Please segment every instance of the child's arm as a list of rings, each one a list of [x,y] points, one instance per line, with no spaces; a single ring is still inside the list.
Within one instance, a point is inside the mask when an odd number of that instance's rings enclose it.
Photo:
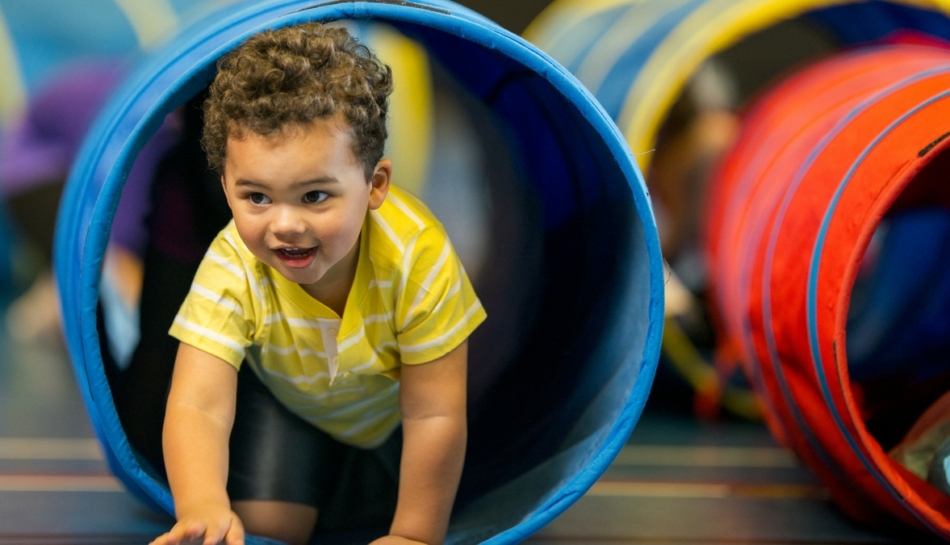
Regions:
[[[466,404],[467,342],[463,343],[448,354],[430,363],[418,365],[403,365],[401,373],[400,400],[404,439],[397,509],[389,536],[380,539],[379,543],[408,543],[398,537],[431,545],[443,543],[463,466],[467,436]]]
[[[151,545],[172,545],[203,536],[205,545],[223,542],[229,545],[235,545],[244,543],[244,529],[238,517],[232,512],[226,490],[228,467],[228,443],[235,413],[237,374],[235,368],[218,358],[182,342],[176,359],[167,406],[163,435],[163,443],[166,469],[175,504],[177,523],[170,531],[153,541]]]

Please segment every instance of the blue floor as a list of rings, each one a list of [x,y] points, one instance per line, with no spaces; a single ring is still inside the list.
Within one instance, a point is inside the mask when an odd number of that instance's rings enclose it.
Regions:
[[[631,543],[636,544],[688,544],[739,543],[787,544],[899,543],[917,539],[888,537],[853,525],[830,502],[826,491],[800,466],[789,452],[777,446],[761,424],[740,422],[700,422],[677,412],[648,408],[626,448],[594,487],[564,514],[528,541],[535,544]],[[100,454],[62,346],[52,341],[24,347],[0,330],[0,410],[0,521],[0,544],[26,543],[143,544],[170,526],[170,517],[149,510],[126,492],[110,474]]]

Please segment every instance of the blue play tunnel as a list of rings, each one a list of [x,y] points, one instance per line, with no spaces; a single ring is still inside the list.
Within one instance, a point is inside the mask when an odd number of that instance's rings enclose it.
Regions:
[[[114,473],[141,499],[164,511],[173,512],[172,499],[160,472],[143,458],[115,406],[120,387],[109,376],[109,320],[103,320],[102,267],[119,198],[133,161],[169,115],[201,93],[214,76],[216,59],[258,31],[314,20],[388,25],[422,46],[432,70],[431,82],[468,114],[470,132],[478,136],[484,167],[473,196],[448,216],[463,218],[452,237],[474,236],[483,246],[473,281],[490,317],[470,340],[469,450],[448,540],[453,543],[520,542],[569,507],[598,479],[624,444],[637,421],[650,390],[659,352],[663,315],[663,273],[657,233],[644,183],[627,145],[610,118],[571,74],[535,47],[475,13],[448,1],[362,2],[275,0],[233,4],[194,25],[139,67],[112,98],[85,142],[63,196],[57,230],[55,265],[68,347],[91,419]],[[452,139],[437,132],[430,142],[428,180],[417,187],[425,199],[442,178],[437,169],[455,157],[439,147]],[[153,216],[164,210],[199,206],[185,199],[153,202]],[[482,220],[465,224],[466,210],[480,206]],[[459,124],[436,107],[433,115],[451,128]],[[139,313],[144,324],[153,309],[143,301]],[[150,237],[169,236],[169,232],[152,232]]]

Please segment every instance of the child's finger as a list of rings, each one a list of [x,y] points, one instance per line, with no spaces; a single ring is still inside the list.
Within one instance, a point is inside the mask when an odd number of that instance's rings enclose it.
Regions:
[[[225,537],[225,541],[226,545],[244,545],[244,533],[243,528],[240,523],[236,521],[233,521]]]
[[[150,545],[178,545],[188,540],[190,536],[187,533],[187,527],[182,524],[176,524],[171,530],[155,539]]]
[[[180,521],[166,534],[165,545],[175,545],[195,538],[201,536],[204,532],[204,525],[199,522],[190,522]]]
[[[206,533],[207,529],[207,525],[203,522],[196,521],[187,525],[187,528],[184,534],[184,538],[197,538],[201,536]]]
[[[169,535],[170,534],[166,533],[159,536],[149,543],[149,545],[173,545],[173,542],[169,542]]]
[[[207,526],[204,535],[203,545],[216,545],[224,540],[225,534],[228,528],[217,521]]]

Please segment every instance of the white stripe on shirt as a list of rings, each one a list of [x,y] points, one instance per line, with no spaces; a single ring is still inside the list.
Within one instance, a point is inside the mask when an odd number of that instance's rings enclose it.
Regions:
[[[402,329],[407,327],[413,318],[417,307],[421,304],[426,294],[428,294],[436,276],[440,274],[450,253],[451,247],[446,240],[437,262],[431,267],[428,274],[424,280],[408,312],[404,323]]]
[[[449,330],[439,337],[417,345],[400,345],[400,351],[404,353],[411,352],[419,352],[441,344],[447,339],[453,335],[467,323],[472,314],[481,308],[480,302],[476,301],[467,310],[464,316]]]
[[[412,264],[413,254],[415,248],[417,237],[414,237],[410,242],[404,253],[400,262],[400,283],[396,291],[393,295],[395,300],[399,299],[405,291],[406,285],[411,272],[410,265]]]
[[[339,395],[365,392],[365,386],[361,385],[358,387],[343,389],[330,389],[317,396],[308,396],[307,400],[314,401],[321,401],[327,398]],[[378,399],[371,397],[365,399],[368,401],[374,401],[378,402]],[[341,407],[348,408],[353,405],[346,404]]]
[[[360,432],[364,429],[376,425],[381,421],[393,416],[393,410],[379,410],[368,413],[361,417],[360,421],[348,429],[339,434],[340,437],[350,437]]]
[[[265,286],[259,285],[255,279],[256,275],[254,274],[253,265],[249,264],[244,258],[243,254],[238,249],[238,243],[234,239],[229,232],[225,232],[224,235],[225,240],[234,247],[236,254],[241,261],[244,268],[244,278],[246,278],[256,298],[261,306],[265,307],[265,301],[263,293]]]
[[[364,363],[358,365],[349,370],[350,373],[358,373],[363,370],[370,367],[376,363],[378,359],[378,357],[374,351],[373,353],[368,361]]]
[[[283,379],[294,384],[311,384],[323,378],[329,379],[329,374],[321,371],[316,374],[311,376],[299,375],[292,377],[282,374],[272,369],[266,367],[262,367],[263,371],[270,375]],[[314,399],[304,393],[305,392],[299,392],[308,399]]]
[[[376,210],[371,213],[371,218],[377,223],[390,240],[398,249],[401,253],[405,251],[405,247],[400,239],[393,229],[382,217]]]
[[[395,205],[411,220],[421,229],[424,229],[426,226],[424,222],[408,207],[408,205],[394,194],[390,193],[387,197],[387,200]]]
[[[300,318],[295,318],[287,317],[286,322],[291,326],[297,328],[301,328],[322,329],[318,320],[311,320]]]
[[[243,354],[245,353],[245,347],[234,341],[209,329],[184,319],[177,315],[174,322],[186,329],[194,333],[207,338]]]
[[[372,397],[357,401],[343,406],[336,410],[323,413],[324,418],[330,418],[342,416],[355,411],[360,411],[367,406],[371,406],[378,400]],[[379,391],[376,395],[383,397],[394,394],[399,390],[399,383],[395,381],[391,385]],[[388,409],[383,412],[389,413]]]
[[[455,294],[457,294],[461,290],[462,282],[459,277],[446,294],[438,302],[435,307],[432,308],[430,312],[432,314],[436,314],[441,308],[445,304],[449,301],[453,300]]]
[[[211,250],[207,251],[207,257],[220,266],[233,274],[236,278],[245,278],[244,271],[229,261],[223,256]]]
[[[261,347],[262,352],[274,352],[283,356],[286,356],[292,353],[298,354],[301,358],[303,357],[312,355],[319,358],[328,359],[327,353],[323,351],[315,351],[309,348],[299,350],[297,346],[293,345],[285,347],[279,347],[271,344]]]
[[[363,318],[363,324],[370,324],[380,322],[388,322],[392,320],[393,314],[391,311],[386,313],[376,314],[367,316]]]
[[[191,285],[190,291],[218,305],[234,311],[243,317],[243,310],[239,304],[232,300],[212,290],[206,288],[194,282]]]
[[[337,344],[338,352],[342,352],[352,346],[365,337],[365,329],[361,326],[356,334],[343,340]]]
[[[374,279],[370,281],[367,289],[371,289],[375,287],[381,289],[392,288],[392,282],[387,280],[385,281],[379,281]]]
[[[379,353],[387,348],[393,347],[394,348],[398,348],[398,343],[394,340],[390,341],[382,342],[377,344],[373,347],[375,352]]]

